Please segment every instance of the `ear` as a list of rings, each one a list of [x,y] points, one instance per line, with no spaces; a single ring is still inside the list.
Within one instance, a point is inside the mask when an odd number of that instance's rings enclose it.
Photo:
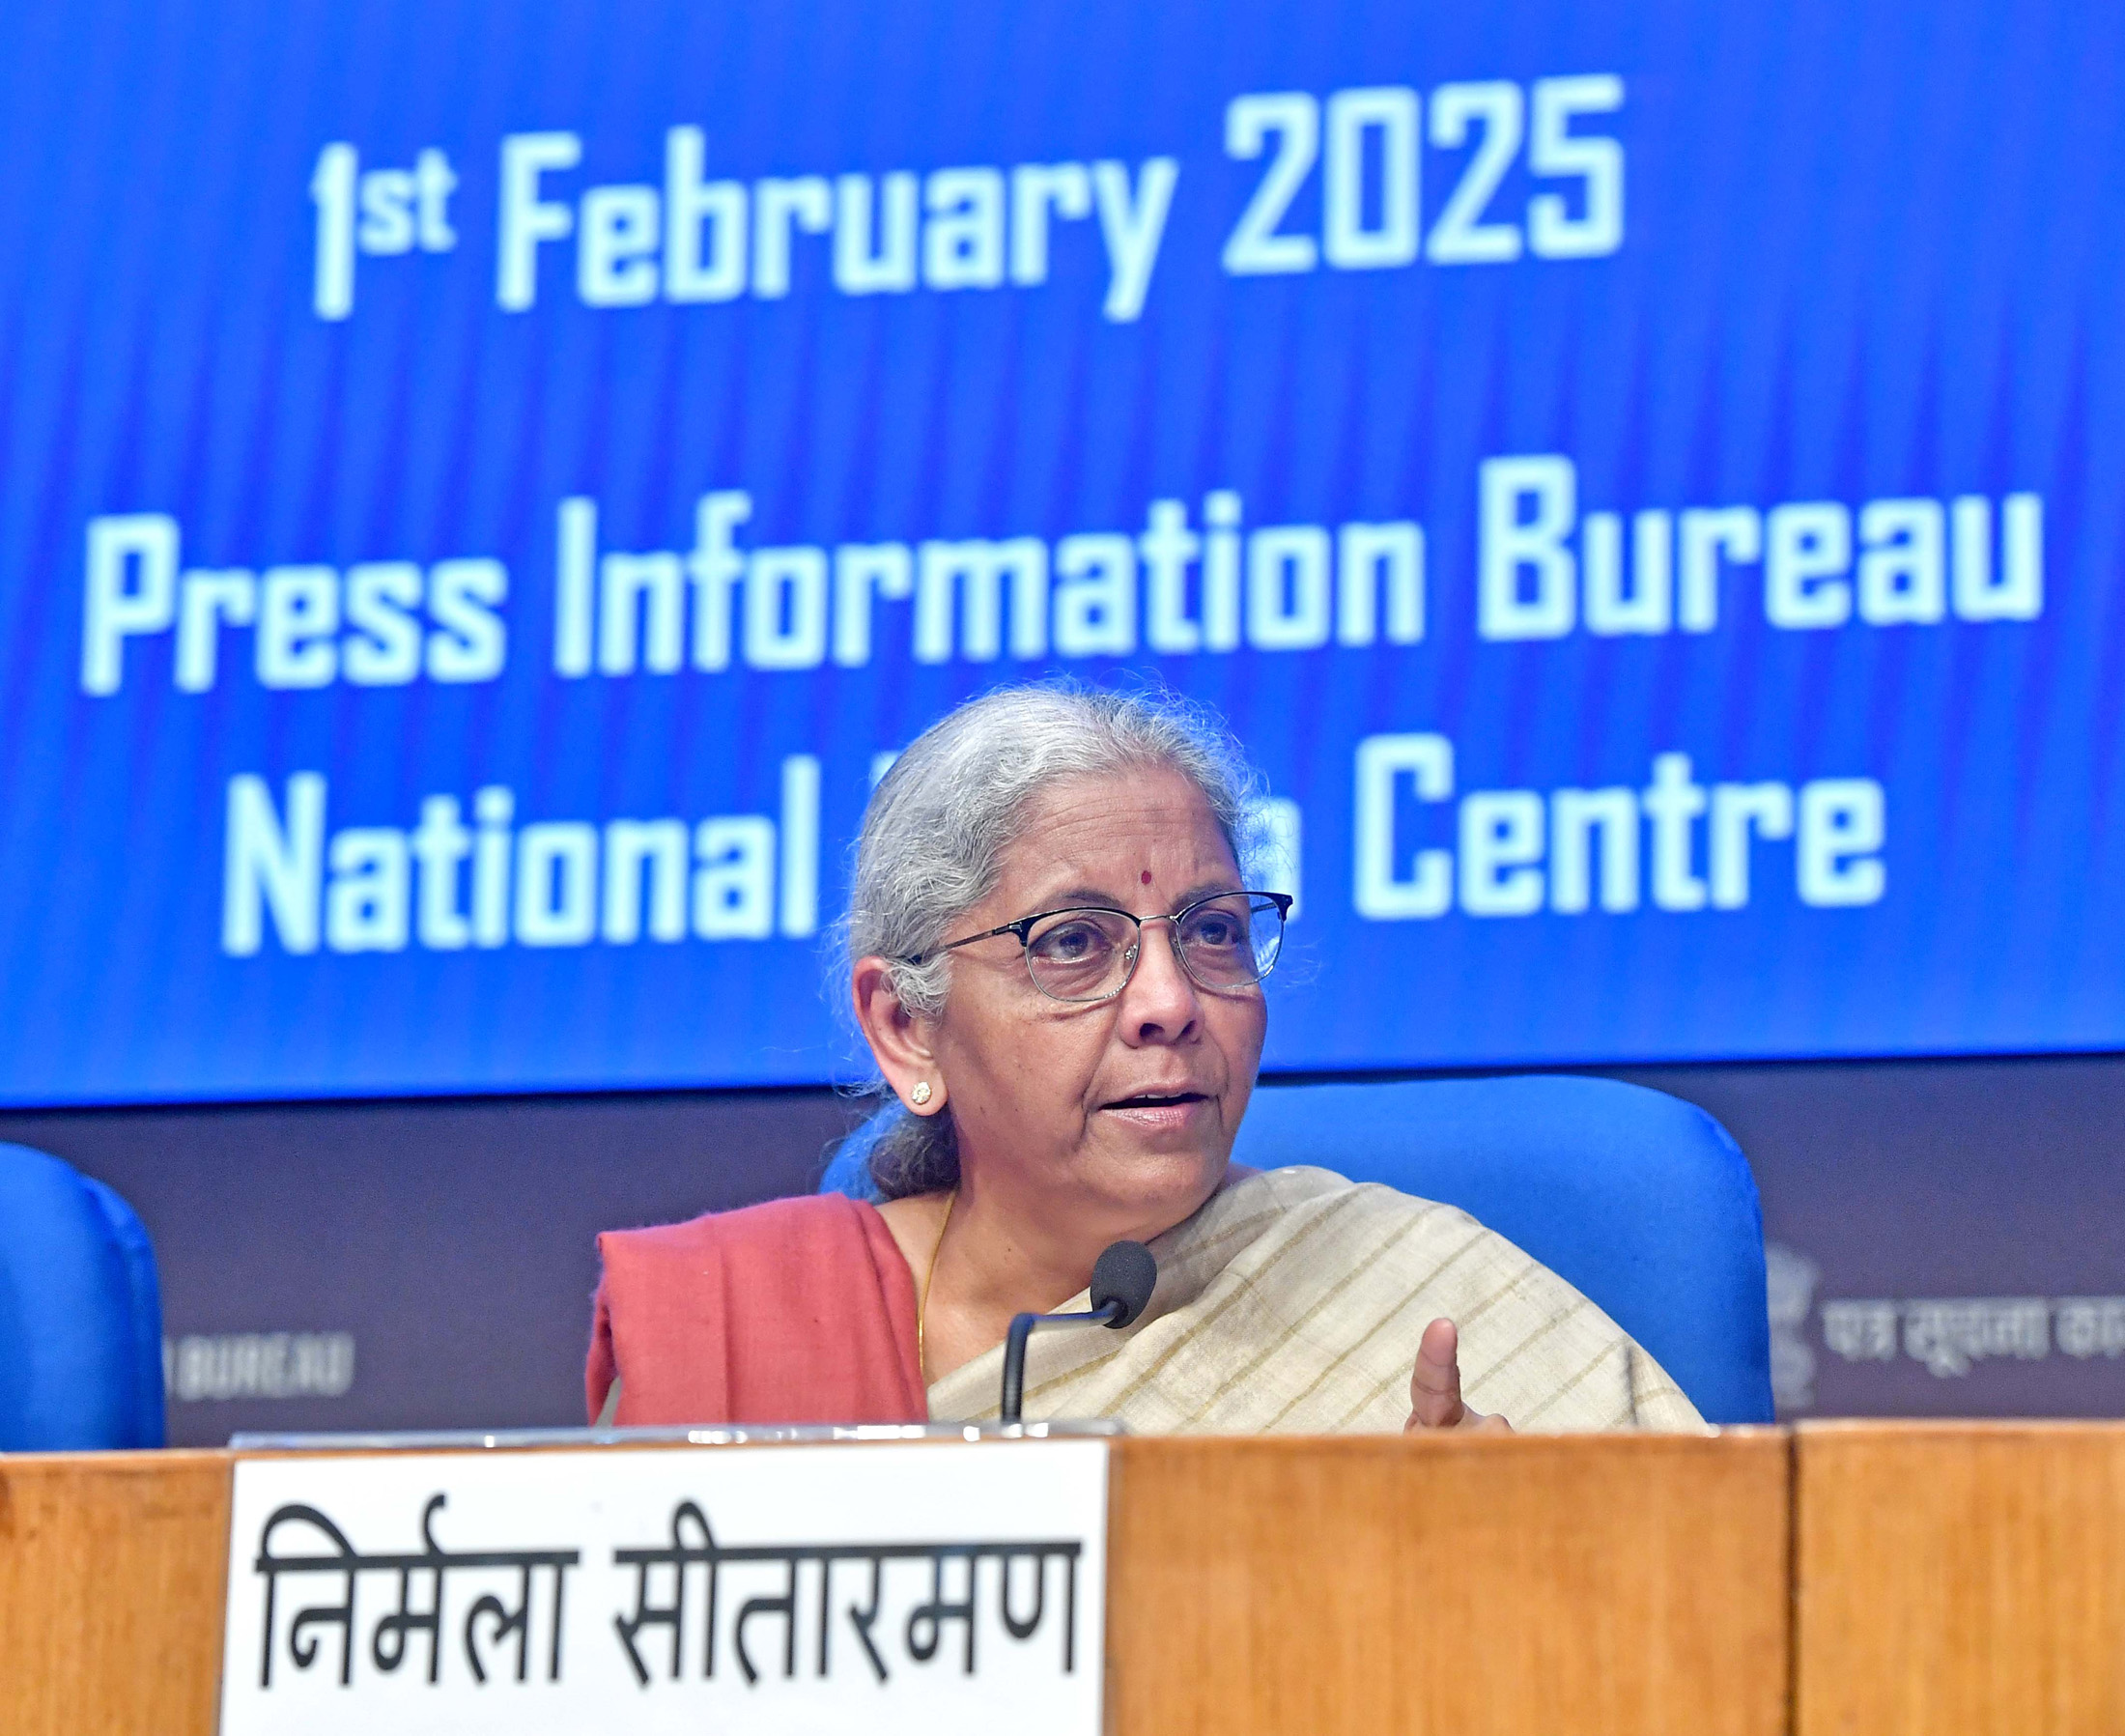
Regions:
[[[930,1044],[928,1023],[907,1010],[892,984],[890,960],[869,954],[856,961],[852,973],[852,994],[856,1017],[887,1082],[910,1113],[927,1118],[943,1111],[948,1096],[942,1072]],[[921,1102],[916,1101],[918,1084],[927,1087]]]

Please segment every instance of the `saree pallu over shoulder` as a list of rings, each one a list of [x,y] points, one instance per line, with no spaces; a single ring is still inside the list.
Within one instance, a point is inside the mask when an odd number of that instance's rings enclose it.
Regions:
[[[1442,1315],[1458,1322],[1465,1402],[1526,1432],[1704,1428],[1695,1408],[1651,1356],[1586,1297],[1516,1246],[1456,1209],[1305,1167],[1256,1175],[1220,1190],[1196,1215],[1152,1242],[1160,1281],[1145,1316],[1121,1334],[1093,1330],[1034,1336],[1027,1362],[1026,1417],[1112,1417],[1142,1433],[1352,1433],[1400,1431],[1408,1415],[1410,1372],[1423,1327]],[[979,1420],[997,1414],[1001,1352],[988,1352],[929,1387],[929,1412],[939,1420]]]
[[[621,1387],[614,1422],[627,1425],[921,1422],[928,1417],[916,1353],[916,1301],[907,1266],[876,1210],[836,1194],[776,1201],[669,1226],[604,1233],[598,1239],[605,1271],[597,1295],[586,1380],[587,1414],[597,1419],[616,1380]]]

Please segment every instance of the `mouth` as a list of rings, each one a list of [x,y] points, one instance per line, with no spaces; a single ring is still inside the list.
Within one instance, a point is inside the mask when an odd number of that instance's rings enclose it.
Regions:
[[[1178,1092],[1140,1094],[1101,1105],[1107,1110],[1154,1110],[1177,1108],[1207,1101],[1207,1097],[1202,1093],[1184,1091]]]

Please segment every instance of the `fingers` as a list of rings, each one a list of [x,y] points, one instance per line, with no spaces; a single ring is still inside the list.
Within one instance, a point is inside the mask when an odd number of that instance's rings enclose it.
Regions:
[[[1431,1322],[1420,1338],[1410,1387],[1411,1414],[1405,1429],[1456,1427],[1465,1415],[1458,1359],[1458,1328],[1452,1320],[1440,1319]]]
[[[1468,1408],[1461,1397],[1458,1326],[1451,1319],[1432,1320],[1420,1338],[1410,1387],[1411,1411],[1403,1432],[1436,1429],[1457,1429],[1510,1434],[1514,1432],[1504,1416],[1481,1413]]]

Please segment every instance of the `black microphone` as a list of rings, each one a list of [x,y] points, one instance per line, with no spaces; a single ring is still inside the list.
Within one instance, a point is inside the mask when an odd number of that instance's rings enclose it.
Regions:
[[[1014,1317],[1007,1331],[1002,1380],[1001,1421],[1008,1425],[1021,1422],[1025,1354],[1032,1330],[1046,1323],[1101,1323],[1118,1330],[1136,1322],[1148,1302],[1158,1277],[1155,1259],[1144,1243],[1120,1239],[1106,1248],[1095,1263],[1090,1286],[1091,1309],[1082,1312],[1049,1314],[1022,1313]]]

